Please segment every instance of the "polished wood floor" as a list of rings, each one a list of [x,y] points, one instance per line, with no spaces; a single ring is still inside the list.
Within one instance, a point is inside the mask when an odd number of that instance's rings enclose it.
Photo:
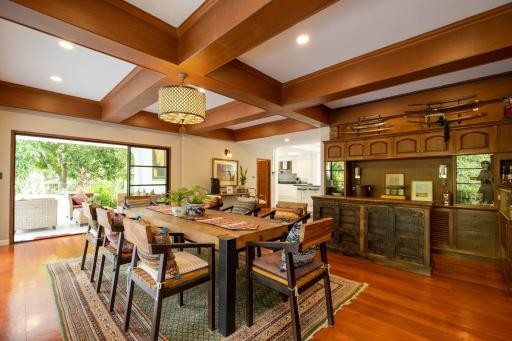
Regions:
[[[359,298],[335,316],[335,328],[326,328],[317,333],[314,340],[411,340],[419,339],[440,340],[512,340],[512,298],[507,296],[504,281],[497,265],[493,264],[436,255],[434,276],[430,277],[421,276],[377,265],[362,259],[345,257],[330,253],[331,273],[351,279],[368,283],[368,287]],[[73,236],[25,243],[0,248],[0,340],[61,340],[57,314],[44,264],[54,261],[79,256],[83,243],[83,236]]]

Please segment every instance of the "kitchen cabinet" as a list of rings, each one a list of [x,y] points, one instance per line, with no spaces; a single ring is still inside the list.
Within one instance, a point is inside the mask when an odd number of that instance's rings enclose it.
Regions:
[[[445,141],[444,131],[439,131],[437,132],[429,133],[425,133],[420,135],[420,151],[421,155],[428,156],[436,156],[449,155],[454,152],[454,141],[453,137],[447,141]]]
[[[491,127],[481,127],[477,128],[456,130],[455,132],[456,154],[469,154],[492,153],[496,147],[496,140],[497,130],[495,126]]]
[[[346,157],[345,153],[345,149],[346,145],[344,142],[325,142],[324,145],[324,160],[327,161],[335,161],[342,160]]]
[[[418,156],[418,152],[420,151],[420,139],[418,135],[406,135],[404,136],[397,136],[393,138],[393,151],[395,152],[392,154],[396,157],[411,157]]]
[[[362,141],[350,141],[346,143],[346,153],[347,159],[352,160],[361,160],[365,158],[366,152],[366,145],[365,141],[360,140]]]
[[[388,158],[392,156],[393,145],[391,136],[386,138],[366,140],[366,159],[377,159]]]

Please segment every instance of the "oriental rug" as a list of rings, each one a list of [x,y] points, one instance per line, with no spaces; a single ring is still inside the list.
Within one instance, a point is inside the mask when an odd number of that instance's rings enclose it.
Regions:
[[[129,331],[125,333],[122,328],[126,303],[126,277],[127,265],[123,266],[118,285],[114,313],[108,313],[108,303],[111,281],[111,268],[106,262],[101,291],[98,295],[95,290],[95,284],[90,283],[87,269],[91,268],[91,258],[88,259],[85,272],[80,270],[80,259],[76,258],[49,264],[47,266],[60,319],[63,340],[146,340],[150,338],[152,302],[148,295],[136,287]],[[290,340],[292,335],[289,303],[283,303],[277,292],[254,282],[255,324],[249,328],[245,326],[245,288],[244,267],[240,266],[237,276],[236,325],[238,330],[228,338],[224,338],[216,331],[210,332],[207,328],[207,283],[185,291],[183,308],[178,306],[178,297],[170,297],[164,300],[160,330],[160,340],[228,340],[232,341],[251,340]],[[326,324],[326,309],[323,285],[319,283],[302,294],[299,299],[302,331],[303,339],[307,339]],[[338,277],[331,274],[331,286],[334,308],[336,312],[357,297],[366,288],[365,284]],[[219,307],[217,303],[216,316],[218,321]]]

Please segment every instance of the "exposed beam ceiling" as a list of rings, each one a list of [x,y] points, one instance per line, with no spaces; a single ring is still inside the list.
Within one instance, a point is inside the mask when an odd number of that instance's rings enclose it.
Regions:
[[[186,126],[186,132],[192,134],[202,133],[215,130],[236,124],[271,116],[272,114],[261,109],[241,102],[234,101],[214,108],[207,111],[206,119],[204,123]]]
[[[168,83],[167,78],[163,74],[140,67],[137,67],[129,74],[111,91],[102,100],[102,119],[110,122],[119,123],[129,118],[155,102],[154,97],[160,87]]]
[[[234,99],[271,111],[281,111],[281,83],[233,59],[240,53],[260,43],[330,4],[333,0],[308,1],[300,0],[305,6],[291,6],[295,1],[287,0],[267,1],[259,0],[253,2],[227,1],[230,11],[219,13],[216,6],[211,7],[215,15],[204,15],[182,30],[184,55],[191,56],[190,65],[180,65],[179,52],[180,41],[177,36],[177,30],[124,1],[116,0],[103,1],[99,0],[82,1],[78,0],[48,2],[41,0],[0,0],[0,16],[6,19],[107,54],[168,76],[169,82],[178,82],[177,75],[178,71],[186,71],[189,75],[189,82]],[[256,19],[270,10],[286,14],[286,19],[272,20],[283,23],[264,26]],[[196,41],[201,51],[189,52],[187,40]],[[298,119],[313,120],[308,115],[292,113]],[[205,77],[205,69],[213,69],[212,65],[221,66]],[[226,41],[231,42],[222,49],[219,49]],[[202,66],[197,70],[193,68],[196,64]],[[203,35],[207,38],[203,41],[199,40]],[[324,121],[315,124],[326,125]],[[280,113],[290,115],[288,111]],[[207,58],[215,58],[210,62]],[[210,64],[208,68],[201,67]],[[205,33],[210,31],[216,34]],[[203,33],[198,36],[196,32]]]
[[[508,4],[405,41],[367,54],[296,79],[283,84],[283,107],[293,110],[323,103],[330,101],[429,77],[507,58],[512,56],[512,4]]]
[[[257,0],[251,1],[229,0],[222,1],[209,1],[191,16],[178,30],[180,46],[180,65],[186,68],[191,68],[200,74],[205,75],[215,70],[256,46],[338,0]]]
[[[301,131],[312,129],[315,129],[316,127],[302,122],[291,119],[282,120],[263,124],[237,130],[233,131],[234,141],[242,141],[255,139],[284,134]]]

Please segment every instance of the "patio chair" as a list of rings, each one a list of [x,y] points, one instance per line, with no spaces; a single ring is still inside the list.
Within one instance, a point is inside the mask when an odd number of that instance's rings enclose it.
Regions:
[[[134,289],[134,285],[138,286],[154,300],[151,334],[151,340],[157,340],[158,336],[161,316],[162,302],[166,297],[179,294],[179,304],[183,306],[183,291],[209,281],[208,294],[208,329],[215,330],[215,245],[211,243],[193,244],[184,242],[184,237],[182,233],[168,233],[180,243],[156,243],[156,235],[153,231],[159,229],[125,217],[124,222],[126,239],[134,244],[127,293],[127,305],[125,314],[124,331],[129,329],[130,318]],[[195,247],[209,248],[208,262],[187,252],[172,252],[177,249],[197,248]]]
[[[83,214],[85,215],[88,221],[88,225],[87,229],[82,258],[81,266],[81,270],[84,270],[88,247],[90,242],[93,246],[94,250],[93,255],[93,261],[90,278],[90,281],[93,282],[96,268],[98,254],[99,248],[103,241],[103,226],[98,225],[96,212],[96,208],[100,207],[99,205],[83,202],[82,205]]]
[[[118,279],[121,265],[130,263],[132,255],[133,245],[130,243],[124,240],[124,227],[122,221],[113,221],[114,212],[100,208],[96,209],[98,225],[102,227],[104,232],[103,246],[96,289],[96,292],[100,292],[105,261],[107,259],[112,263],[113,269],[113,274],[109,306],[109,311],[112,312],[114,307]]]
[[[281,294],[288,296],[291,307],[292,327],[294,340],[301,340],[301,333],[298,297],[303,292],[323,279],[326,299],[328,325],[333,327],[334,321],[327,256],[326,242],[330,240],[333,227],[333,218],[326,218],[305,224],[300,227],[300,235],[297,242],[251,242],[247,243],[246,260],[246,282],[247,286],[246,297],[246,306],[247,326],[253,326],[253,280],[257,280],[263,284],[276,290]],[[298,252],[311,248],[319,246],[321,253],[321,261],[314,259],[308,263],[295,268],[294,255]],[[264,247],[278,251],[277,252],[266,254],[256,259],[253,250],[258,247]],[[281,265],[282,253],[285,253],[286,271],[281,271]]]

